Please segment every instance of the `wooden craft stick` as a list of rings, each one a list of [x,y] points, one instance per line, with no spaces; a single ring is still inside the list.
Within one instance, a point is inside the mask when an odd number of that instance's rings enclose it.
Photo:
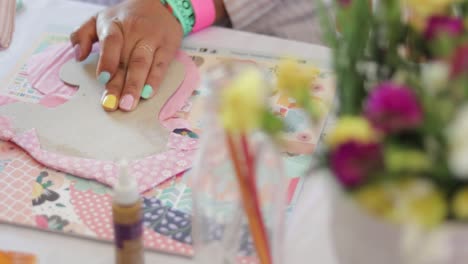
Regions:
[[[247,179],[238,156],[236,152],[234,141],[231,134],[227,133],[226,135],[229,151],[232,159],[238,182],[242,200],[247,216],[250,229],[256,250],[261,264],[271,264],[271,262],[268,245],[265,238],[262,235],[262,221],[261,216],[256,215],[256,211],[253,202],[254,201],[249,189]]]

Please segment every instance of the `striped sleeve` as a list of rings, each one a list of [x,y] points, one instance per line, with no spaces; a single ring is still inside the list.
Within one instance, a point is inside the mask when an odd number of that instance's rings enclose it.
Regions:
[[[281,0],[224,0],[225,7],[228,14],[233,27],[239,29],[243,29],[247,27],[256,21],[275,7]]]

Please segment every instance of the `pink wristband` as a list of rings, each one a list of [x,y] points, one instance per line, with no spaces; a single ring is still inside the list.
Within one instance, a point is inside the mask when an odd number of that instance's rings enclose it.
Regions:
[[[191,0],[191,3],[194,11],[195,17],[195,23],[192,32],[196,32],[210,26],[214,23],[215,19],[216,13],[214,2],[213,0]]]

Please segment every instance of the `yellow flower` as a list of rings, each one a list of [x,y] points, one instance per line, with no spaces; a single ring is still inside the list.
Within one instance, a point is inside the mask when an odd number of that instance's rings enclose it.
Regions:
[[[261,124],[262,116],[264,109],[266,84],[260,73],[254,69],[250,69],[242,73],[235,79],[222,91],[221,98],[221,107],[220,111],[222,123],[226,129],[232,132],[247,132],[259,128]]]
[[[447,204],[444,196],[431,182],[426,180],[413,178],[413,179],[403,181],[396,185],[394,196],[396,200],[396,206],[393,214],[392,219],[398,223],[405,224],[414,224],[426,228],[432,228],[443,222],[446,218],[448,211]]]
[[[391,213],[393,209],[393,201],[391,196],[382,183],[378,183],[376,184],[368,185],[361,188],[354,193],[354,197],[360,206],[364,208],[374,215],[382,217],[387,218]]]
[[[466,187],[457,192],[453,200],[452,207],[453,212],[457,219],[464,220],[468,220],[468,187]]]
[[[326,139],[327,144],[331,147],[334,148],[346,142],[353,140],[362,143],[371,143],[377,141],[377,134],[371,125],[365,118],[359,117],[345,116],[338,120],[338,122]]]
[[[311,86],[317,79],[320,73],[319,69],[313,66],[307,65],[302,65],[292,60],[285,60],[279,64],[279,67],[277,73],[278,81],[277,79],[277,84],[279,91],[289,96],[299,102],[309,99]]]

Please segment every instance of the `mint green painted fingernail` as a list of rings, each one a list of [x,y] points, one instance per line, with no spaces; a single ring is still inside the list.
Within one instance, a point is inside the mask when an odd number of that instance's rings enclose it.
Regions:
[[[99,83],[103,84],[107,84],[109,81],[111,77],[111,74],[109,72],[105,71],[104,71],[99,74],[98,79]]]
[[[152,95],[153,91],[153,89],[151,85],[147,84],[143,87],[141,94],[141,97],[145,99],[147,99]]]

